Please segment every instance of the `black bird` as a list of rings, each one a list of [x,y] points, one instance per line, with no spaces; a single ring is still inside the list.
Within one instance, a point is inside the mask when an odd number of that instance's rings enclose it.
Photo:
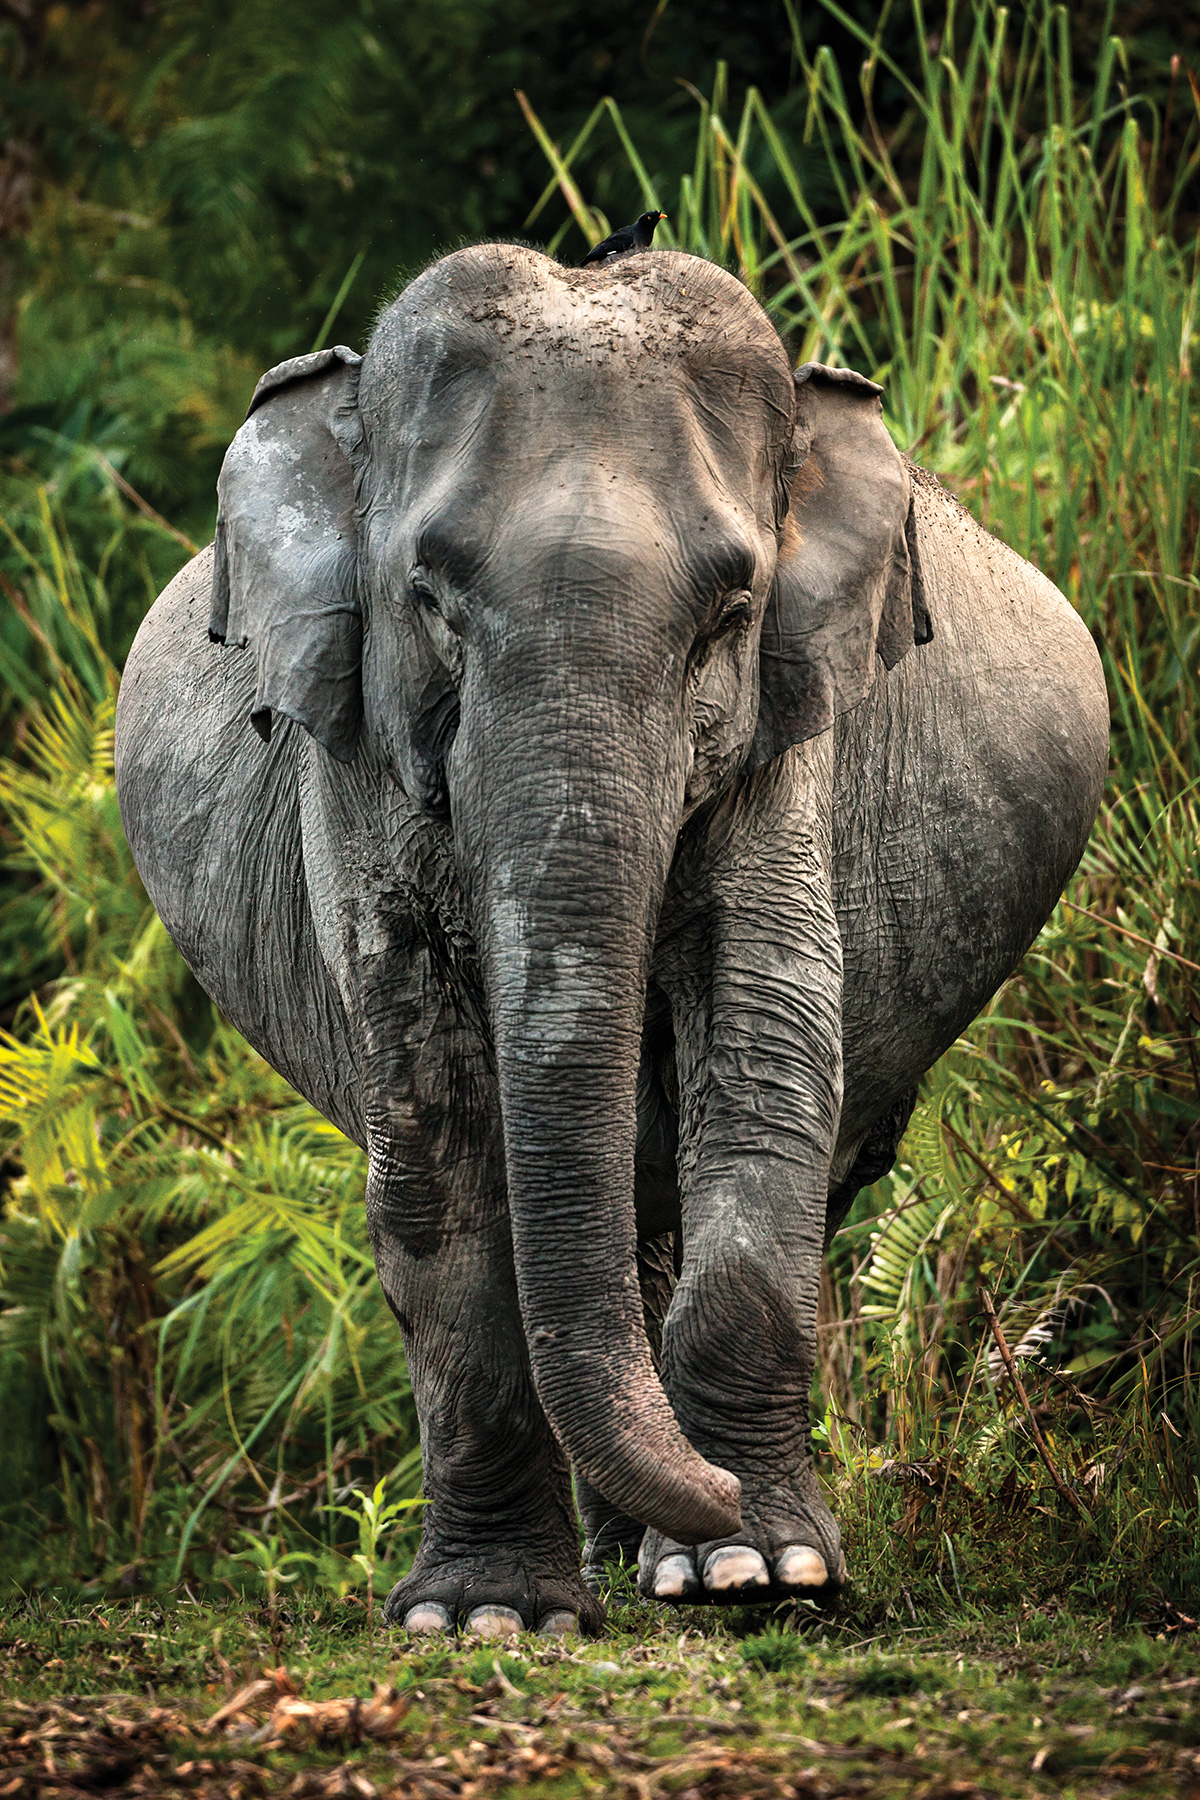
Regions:
[[[666,213],[647,211],[640,215],[635,223],[619,229],[592,248],[579,266],[595,263],[606,263],[610,258],[631,252],[650,248],[657,223],[666,218]]]

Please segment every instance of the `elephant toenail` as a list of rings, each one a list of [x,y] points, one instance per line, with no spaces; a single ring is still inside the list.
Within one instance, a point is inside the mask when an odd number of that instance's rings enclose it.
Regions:
[[[815,1588],[824,1586],[828,1580],[826,1564],[818,1552],[808,1546],[794,1545],[782,1551],[776,1565],[776,1577],[782,1586]]]
[[[446,1608],[437,1603],[423,1602],[414,1606],[405,1616],[404,1626],[412,1634],[434,1634],[447,1631],[451,1628],[450,1615]]]
[[[498,1638],[512,1635],[524,1629],[524,1623],[520,1615],[513,1609],[499,1604],[485,1604],[474,1608],[467,1618],[467,1631],[482,1638]]]
[[[664,1599],[678,1599],[695,1590],[697,1586],[692,1558],[686,1555],[674,1554],[660,1560],[655,1569],[653,1590],[656,1597]]]
[[[714,1550],[707,1559],[704,1568],[704,1586],[712,1592],[722,1592],[770,1585],[766,1564],[759,1552],[750,1547],[732,1546]]]
[[[565,1637],[578,1631],[578,1619],[576,1614],[564,1609],[550,1612],[539,1622],[538,1634],[558,1637]]]

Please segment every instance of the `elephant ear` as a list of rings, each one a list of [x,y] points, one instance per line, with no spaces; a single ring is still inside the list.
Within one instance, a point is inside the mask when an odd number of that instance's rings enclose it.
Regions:
[[[252,648],[258,677],[251,722],[266,741],[275,713],[295,719],[340,762],[355,755],[362,714],[361,674],[362,620],[356,588],[355,481],[348,453],[358,442],[357,386],[360,357],[339,346],[282,363],[259,380],[245,421],[230,447],[220,471],[210,638],[219,643]]]
[[[880,665],[889,669],[914,645],[930,641],[932,632],[920,575],[907,469],[883,425],[879,386],[851,371],[807,363],[796,372],[796,417],[787,521],[782,535],[774,591],[764,619],[760,653],[760,708],[749,768],[769,761],[789,746],[826,731],[837,715],[856,706],[870,691]]]

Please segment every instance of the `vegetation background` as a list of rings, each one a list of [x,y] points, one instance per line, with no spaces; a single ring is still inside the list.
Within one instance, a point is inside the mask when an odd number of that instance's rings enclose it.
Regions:
[[[881,381],[894,438],[1070,595],[1102,647],[1113,703],[1113,770],[1104,809],[1080,873],[1022,968],[928,1080],[894,1174],[863,1195],[833,1248],[823,1288],[814,1437],[846,1534],[861,1620],[1013,1601],[1092,1606],[1172,1632],[1192,1624],[1200,1572],[1200,1064],[1197,1060],[1200,537],[1200,18],[1166,5],[955,4],[693,0],[288,0],[5,0],[0,7],[0,782],[5,860],[0,918],[0,1383],[7,1440],[0,1466],[0,1575],[30,1592],[259,1585],[270,1601],[295,1576],[341,1594],[403,1567],[420,1523],[420,1458],[400,1345],[371,1271],[362,1217],[363,1158],[256,1059],[200,993],[148,908],[120,832],[110,760],[117,673],[139,619],[163,583],[211,531],[216,471],[261,369],[334,338],[362,346],[379,303],[430,256],[475,235],[527,236],[570,259],[645,204],[668,210],[661,238],[727,263],[763,298],[795,358],[853,364]],[[1015,1379],[985,1315],[993,1296]]]

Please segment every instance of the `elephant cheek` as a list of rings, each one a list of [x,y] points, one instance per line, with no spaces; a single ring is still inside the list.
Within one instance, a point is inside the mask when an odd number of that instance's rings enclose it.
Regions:
[[[725,789],[737,774],[754,734],[758,705],[758,674],[756,645],[748,632],[732,644],[716,646],[712,655],[690,680],[687,704],[691,764],[685,787],[685,816]]]

